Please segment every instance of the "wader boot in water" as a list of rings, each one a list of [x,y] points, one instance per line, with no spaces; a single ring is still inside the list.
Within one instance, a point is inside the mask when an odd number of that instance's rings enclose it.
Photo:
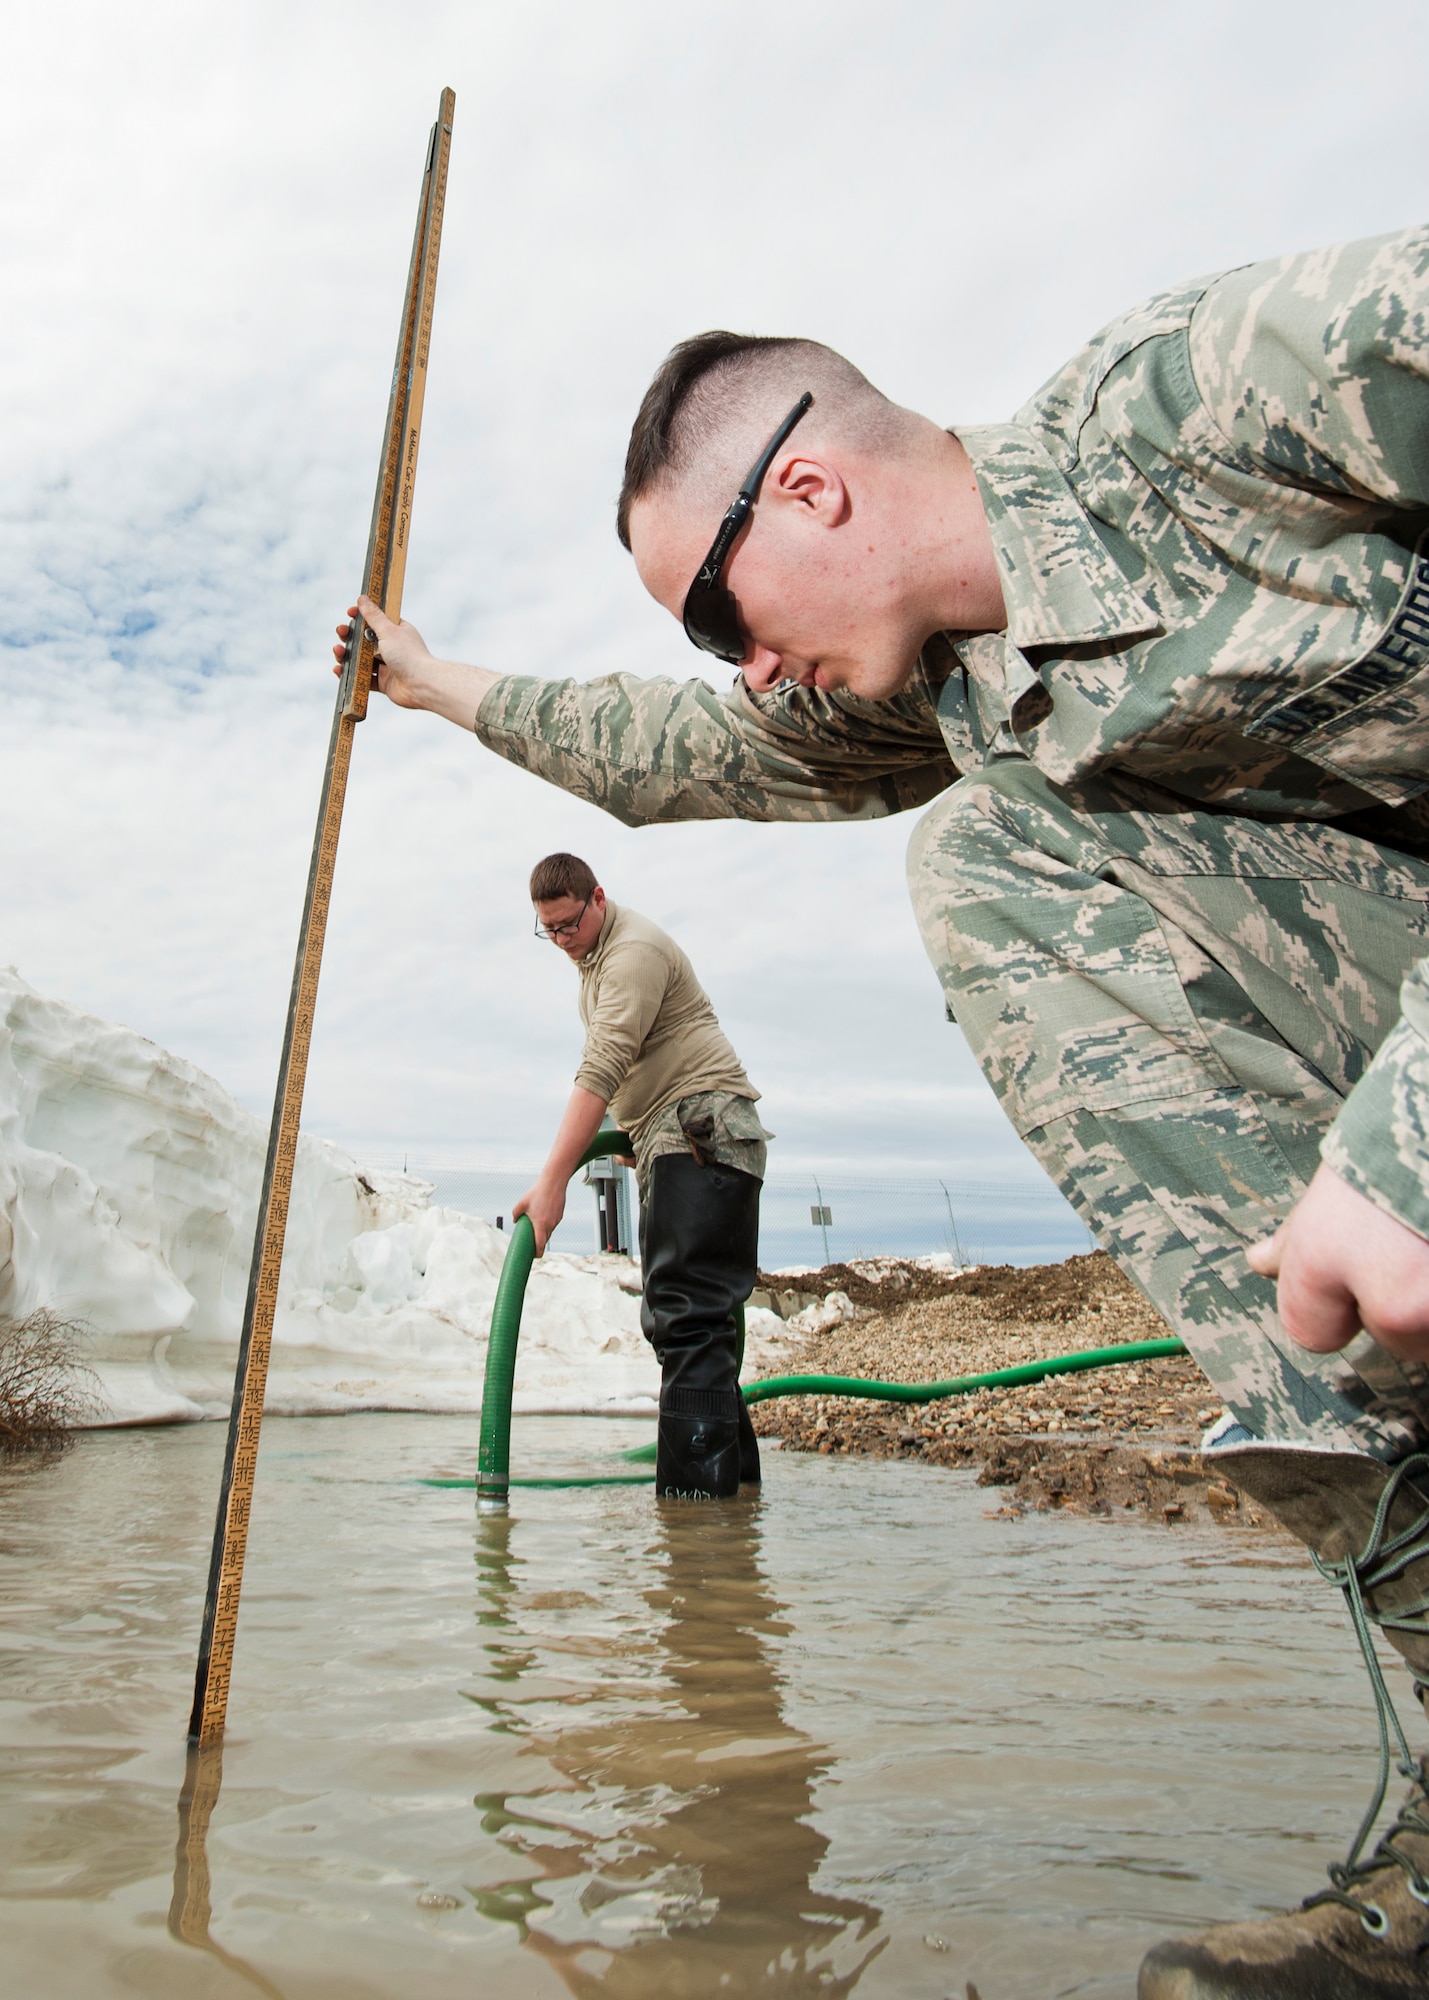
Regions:
[[[703,1164],[692,1156],[666,1154],[653,1161],[648,1199],[641,1212],[641,1244],[643,1277],[642,1328],[662,1366],[656,1473],[656,1495],[700,1499],[728,1497],[737,1492],[751,1449],[757,1478],[757,1447],[737,1384],[737,1309],[753,1288],[757,1259],[759,1179],[716,1161]]]
[[[738,1417],[740,1453],[740,1483],[761,1483],[761,1471],[757,1438],[742,1392],[740,1392]]]
[[[1425,1765],[1412,1756],[1380,1671],[1370,1627],[1377,1625],[1409,1664],[1421,1701],[1429,1691],[1429,1456],[1417,1455],[1392,1468],[1368,1457],[1297,1447],[1230,1444],[1207,1455],[1230,1479],[1306,1544],[1319,1571],[1342,1589],[1368,1667],[1379,1720],[1380,1758],[1377,1787],[1345,1862],[1330,1867],[1330,1886],[1285,1915],[1223,1927],[1156,1946],[1142,1964],[1138,2000],[1405,2000],[1429,1997],[1429,1803]],[[1388,1788],[1392,1741],[1411,1789],[1392,1826],[1366,1857],[1364,1853]]]
[[[741,1484],[762,1482],[757,1438],[742,1390],[739,1394],[739,1408],[740,1478]],[[742,1308],[736,1313],[736,1382],[742,1373],[745,1347],[745,1326]]]

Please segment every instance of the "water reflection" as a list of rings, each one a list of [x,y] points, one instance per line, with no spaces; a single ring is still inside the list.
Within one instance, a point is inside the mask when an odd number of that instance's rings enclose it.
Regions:
[[[760,1501],[746,1497],[715,1508],[669,1505],[657,1510],[646,1558],[653,1575],[641,1594],[654,1619],[599,1639],[572,1630],[568,1647],[604,1651],[605,1678],[588,1692],[584,1725],[568,1700],[551,1716],[540,1644],[523,1634],[521,1521],[501,1516],[479,1522],[480,1620],[486,1631],[488,1694],[476,1697],[496,1727],[518,1735],[566,1781],[534,1792],[478,1794],[484,1829],[523,1858],[520,1873],[472,1891],[483,1914],[512,1925],[576,1995],[685,2000],[759,1990],[783,1996],[847,1994],[882,1947],[879,1910],[864,1902],[824,1894],[812,1885],[829,1843],[811,1822],[814,1788],[829,1766],[830,1754],[785,1721],[770,1641],[789,1631],[759,1563]]]
[[[179,1827],[168,1929],[178,1941],[207,1952],[272,2000],[284,2000],[281,1990],[248,1963],[217,1944],[210,1935],[211,1909],[211,1883],[207,1847],[208,1828],[222,1787],[222,1744],[202,1749],[191,1745],[187,1754],[185,1775],[178,1802]]]
[[[177,1872],[175,1807],[222,1434],[219,1425],[93,1436],[41,1477],[0,1476],[0,1991],[57,2000],[256,2000],[448,2000],[576,1993],[608,2000],[820,1991],[944,2000],[971,1980],[996,2000],[1122,2000],[1146,1945],[1173,1929],[1293,1903],[1336,1857],[1364,1799],[1364,1674],[1332,1602],[1306,1587],[1299,1550],[1232,1533],[1106,1525],[1064,1516],[992,1521],[970,1480],[891,1462],[772,1458],[767,1502],[662,1518],[634,1487],[534,1494],[495,1532],[474,1528],[470,1493],[434,1492],[422,1477],[455,1461],[470,1430],[451,1419],[395,1415],[275,1423],[250,1558],[235,1714],[218,1805],[201,1770],[183,1800]],[[531,1458],[584,1466],[640,1432],[532,1417]]]

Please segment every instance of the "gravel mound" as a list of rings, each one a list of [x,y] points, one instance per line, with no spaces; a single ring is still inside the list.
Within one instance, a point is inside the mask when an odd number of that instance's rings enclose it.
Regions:
[[[944,1466],[980,1468],[983,1483],[1009,1489],[1000,1511],[1070,1507],[1093,1512],[1132,1509],[1172,1521],[1197,1516],[1259,1527],[1262,1517],[1223,1498],[1230,1489],[1206,1471],[1196,1449],[1201,1433],[1223,1413],[1219,1398],[1189,1355],[1088,1370],[1030,1385],[986,1389],[920,1406],[828,1397],[789,1398],[753,1406],[755,1430],[793,1450],[901,1456]],[[778,1373],[820,1373],[902,1382],[937,1380],[990,1371],[1066,1353],[1167,1337],[1172,1330],[1105,1253],[1096,1252],[1053,1265],[984,1267],[956,1274],[909,1264],[882,1266],[836,1265],[799,1277],[801,1291],[846,1293],[859,1315],[806,1338],[781,1362]]]

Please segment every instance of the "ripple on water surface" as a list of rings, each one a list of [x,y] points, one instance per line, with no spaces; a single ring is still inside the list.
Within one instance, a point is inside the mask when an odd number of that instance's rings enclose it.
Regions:
[[[1140,1953],[1165,1930],[1298,1901],[1345,1842],[1371,1777],[1369,1700],[1338,1603],[1290,1545],[1221,1531],[1056,1517],[993,1519],[971,1476],[917,1466],[767,1455],[764,1495],[715,1509],[655,1506],[648,1487],[518,1491],[509,1517],[476,1522],[471,1492],[419,1483],[473,1465],[475,1425],[453,1417],[271,1420],[264,1435],[222,1775],[204,1771],[175,1873],[184,1730],[223,1439],[220,1426],[88,1435],[64,1461],[0,1474],[3,1641],[0,1802],[8,1986],[18,2000],[123,1995],[353,2000],[574,1994],[624,2000],[844,1993],[1021,2000],[1130,1994]],[[634,1422],[521,1419],[514,1452],[525,1469],[584,1468],[650,1433]]]

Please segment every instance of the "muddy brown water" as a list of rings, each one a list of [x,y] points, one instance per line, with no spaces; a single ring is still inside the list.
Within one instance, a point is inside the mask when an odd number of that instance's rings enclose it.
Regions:
[[[4,1897],[1,1989],[15,2000],[144,1995],[163,2000],[379,2000],[578,1995],[627,2000],[847,1994],[993,2000],[1132,1995],[1140,1954],[1167,1930],[1272,1908],[1310,1892],[1356,1821],[1371,1773],[1372,1712],[1339,1604],[1291,1545],[1204,1528],[1070,1518],[993,1519],[971,1472],[768,1453],[763,1496],[717,1508],[656,1507],[648,1487],[517,1491],[508,1518],[477,1521],[471,1492],[421,1485],[424,1475],[471,1470],[477,1437],[469,1419],[393,1415],[269,1422],[264,1438],[222,1777],[205,1842],[190,1835],[175,1899],[175,1856],[193,1656],[223,1440],[219,1426],[87,1435],[64,1461],[0,1473],[0,1876]],[[526,1470],[589,1469],[651,1430],[634,1423],[525,1418],[515,1425],[515,1457]]]

